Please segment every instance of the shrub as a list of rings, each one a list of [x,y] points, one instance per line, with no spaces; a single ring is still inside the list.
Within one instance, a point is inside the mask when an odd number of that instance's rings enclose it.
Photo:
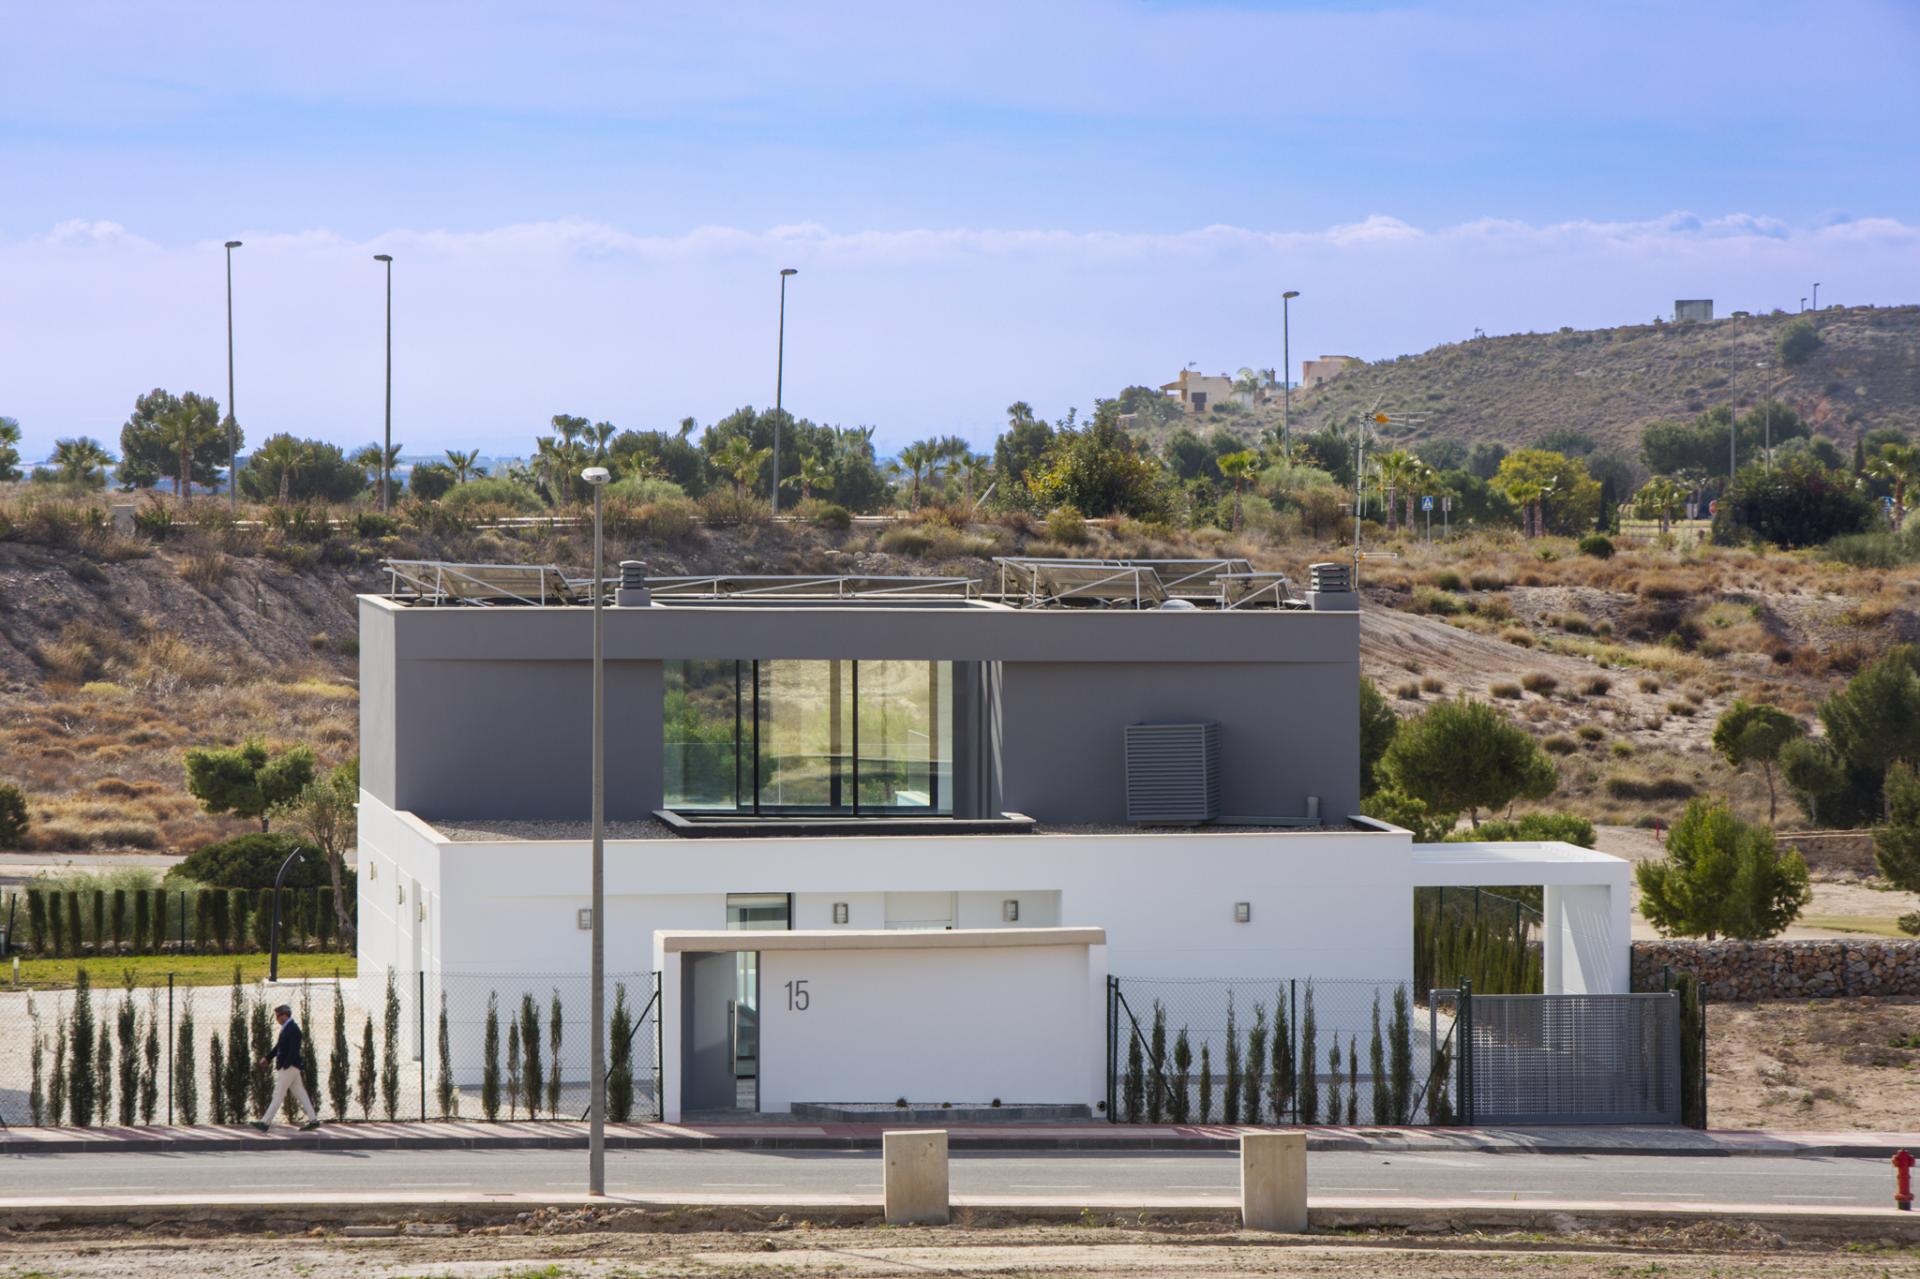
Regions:
[[[293,848],[305,846],[287,834],[253,832],[200,847],[168,872],[168,883],[182,880],[214,887],[259,889],[272,887],[276,873]],[[287,871],[286,887],[315,888],[331,883],[325,860],[309,853]]]
[[[1523,695],[1521,685],[1508,681],[1500,681],[1492,684],[1489,688],[1489,695],[1495,698],[1504,699],[1518,699]]]
[[[1575,731],[1578,737],[1585,741],[1597,743],[1605,738],[1605,732],[1599,725],[1589,723],[1578,726]]]
[[[1674,700],[1668,702],[1666,708],[1669,714],[1681,717],[1692,717],[1696,712],[1696,706],[1691,702],[1684,700]]]
[[[1612,682],[1610,678],[1604,675],[1594,675],[1583,678],[1579,687],[1583,695],[1590,696],[1603,696],[1611,690]]]
[[[456,474],[452,467],[440,462],[427,462],[414,465],[407,479],[407,493],[418,500],[431,502],[439,499],[457,485]]]
[[[1463,603],[1456,596],[1425,586],[1415,589],[1409,610],[1416,613],[1449,616],[1463,612]]]
[[[1439,590],[1456,592],[1463,589],[1463,579],[1457,571],[1445,568],[1434,573],[1431,578],[1432,585]]]
[[[1566,734],[1555,734],[1544,739],[1541,744],[1544,749],[1550,753],[1562,755],[1572,754],[1578,749],[1579,743],[1574,737]]]
[[[1697,787],[1691,781],[1671,775],[1649,778],[1620,774],[1606,778],[1604,789],[1609,796],[1616,799],[1661,800],[1689,799],[1697,793]]]
[[[685,501],[690,497],[683,487],[671,480],[655,476],[629,475],[609,485],[603,494],[607,501],[621,500],[635,507],[669,501]]]
[[[1524,674],[1520,681],[1524,689],[1543,696],[1549,696],[1559,687],[1557,678],[1546,672],[1535,671]]]
[[[1538,812],[1524,815],[1514,820],[1492,819],[1468,830],[1451,833],[1446,838],[1454,842],[1562,841],[1589,848],[1593,847],[1596,839],[1595,827],[1591,821],[1575,814],[1562,812]]]
[[[1397,685],[1395,691],[1396,697],[1405,700],[1419,700],[1421,691],[1417,682],[1409,681]]]
[[[24,842],[30,826],[30,818],[24,793],[18,786],[8,783],[0,783],[0,848],[17,848]]]
[[[1422,678],[1419,682],[1422,691],[1428,693],[1439,693],[1444,691],[1445,685],[1443,680],[1438,677],[1429,675]]]
[[[1777,342],[1777,352],[1783,364],[1791,366],[1802,363],[1813,355],[1823,344],[1823,340],[1814,324],[1807,318],[1801,317],[1793,320],[1785,326]]]
[[[852,516],[846,507],[835,503],[814,499],[801,505],[798,513],[816,527],[835,532],[846,532],[852,527]]]
[[[1091,542],[1091,534],[1080,511],[1071,506],[1061,506],[1050,511],[1046,518],[1046,531],[1049,539],[1063,546],[1082,546]]]
[[[1596,533],[1582,537],[1577,544],[1578,551],[1583,555],[1602,560],[1611,559],[1615,553],[1615,547],[1611,539],[1604,535]]]
[[[1658,677],[1650,674],[1642,674],[1636,681],[1638,687],[1641,692],[1650,694],[1657,693],[1662,689],[1662,683]]]
[[[1517,627],[1511,627],[1501,632],[1501,639],[1506,642],[1522,648],[1533,648],[1536,642],[1532,634],[1527,630]]]
[[[1500,591],[1506,589],[1508,583],[1504,576],[1490,570],[1476,570],[1470,573],[1468,580],[1473,590],[1481,591]]]
[[[1687,582],[1678,578],[1667,576],[1656,576],[1641,581],[1638,585],[1638,594],[1647,599],[1660,600],[1685,599],[1694,594],[1695,588]]]
[[[515,513],[525,515],[538,513],[544,507],[539,497],[532,489],[503,477],[485,477],[454,487],[441,501],[442,506],[455,513],[467,512],[481,506],[501,507]]]

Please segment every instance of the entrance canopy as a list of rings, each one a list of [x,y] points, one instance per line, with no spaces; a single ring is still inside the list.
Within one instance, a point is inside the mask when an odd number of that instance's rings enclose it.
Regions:
[[[1542,934],[1545,994],[1622,994],[1630,992],[1630,863],[1618,857],[1558,841],[1532,842],[1468,842],[1413,845],[1412,853],[1413,887],[1458,887],[1543,886]]]

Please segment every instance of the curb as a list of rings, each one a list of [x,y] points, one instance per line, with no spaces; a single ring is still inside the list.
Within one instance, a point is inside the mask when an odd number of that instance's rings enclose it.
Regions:
[[[456,1196],[409,1202],[356,1202],[337,1199],[243,1202],[153,1202],[134,1199],[77,1204],[0,1201],[0,1231],[21,1233],[109,1226],[138,1229],[223,1226],[232,1233],[319,1229],[354,1236],[433,1235],[520,1222],[533,1213],[574,1214],[607,1215],[638,1212],[662,1229],[683,1233],[710,1216],[714,1230],[789,1229],[791,1221],[825,1228],[873,1226],[884,1216],[880,1204],[785,1200],[760,1203],[678,1200],[669,1198],[499,1195],[482,1199]],[[1310,1232],[1369,1230],[1421,1233],[1525,1231],[1562,1235],[1600,1228],[1627,1230],[1735,1223],[1761,1227],[1790,1240],[1920,1240],[1920,1216],[1872,1208],[1783,1210],[1773,1205],[1650,1205],[1591,1202],[1529,1204],[1397,1201],[1363,1202],[1332,1199],[1309,1207]],[[1206,1223],[1238,1229],[1241,1215],[1236,1207],[1201,1205],[1007,1203],[956,1195],[952,1203],[962,1231],[1022,1224],[1125,1225],[1133,1228]],[[609,1228],[633,1229],[631,1217]]]

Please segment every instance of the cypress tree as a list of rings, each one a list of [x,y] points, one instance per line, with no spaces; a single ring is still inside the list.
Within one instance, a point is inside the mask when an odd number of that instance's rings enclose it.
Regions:
[[[1240,1118],[1241,1068],[1241,1053],[1236,1022],[1233,994],[1230,988],[1228,995],[1225,1040],[1226,1055],[1223,1106],[1223,1121],[1230,1125],[1238,1123]]]
[[[1190,1093],[1192,1056],[1187,1027],[1183,1026],[1176,1035],[1173,1047],[1173,1080],[1170,1101],[1170,1120],[1176,1124],[1187,1124],[1191,1113],[1191,1102]]]
[[[1358,1122],[1358,1088],[1357,1045],[1356,1038],[1350,1034],[1347,1053],[1348,1069],[1348,1088],[1346,1102],[1346,1122],[1348,1126],[1355,1126]]]
[[[1342,1122],[1341,1073],[1341,1052],[1336,1034],[1329,1049],[1328,1062],[1330,1069],[1327,1092],[1327,1109],[1326,1122],[1330,1125],[1338,1125]]]
[[[1273,1119],[1276,1124],[1286,1122],[1293,1097],[1294,1055],[1295,1050],[1289,1018],[1287,989],[1282,985],[1276,994],[1274,1027],[1271,1046],[1272,1071],[1271,1104]]]
[[[253,934],[256,951],[266,954],[272,947],[275,922],[275,894],[271,888],[261,888],[257,894]]]
[[[271,1099],[273,1086],[273,1072],[269,1069],[258,1069],[254,1064],[272,1053],[275,1035],[275,1030],[265,998],[256,997],[251,1003],[248,1012],[251,1051],[245,1062],[248,1091],[254,1118],[271,1123],[273,1117],[265,1113]]]
[[[529,1118],[536,1118],[542,1091],[542,1073],[538,1008],[530,992],[523,995],[520,1017],[521,1041],[524,1066],[524,1096]]]
[[[310,1100],[319,1098],[317,1038],[310,1023],[311,1013],[310,986],[303,984],[301,990],[298,1019],[302,1035],[302,1049],[300,1065],[303,1085]],[[307,1116],[308,1119],[318,1119],[317,1113]]]
[[[1147,1109],[1149,1122],[1157,1124],[1163,1121],[1167,1088],[1166,1068],[1167,1060],[1166,1026],[1164,1008],[1157,998],[1153,1004],[1151,1028],[1149,1075],[1147,1083]]]
[[[1213,1095],[1213,1081],[1209,1042],[1203,1039],[1201,1047],[1199,1084],[1198,1088],[1199,1122],[1205,1124],[1212,1123]]]
[[[30,993],[28,999],[28,1016],[32,1035],[30,1068],[29,1109],[32,1126],[40,1126],[45,1116],[45,1097],[44,1062],[45,1040],[40,1025],[40,1021]]]
[[[117,1010],[116,1025],[118,1048],[119,1123],[122,1127],[130,1127],[136,1122],[140,1090],[140,1049],[137,1011],[132,998],[132,986],[129,980]]]
[[[1144,1057],[1140,1036],[1129,1027],[1127,1065],[1123,1080],[1123,1101],[1125,1121],[1130,1124],[1138,1124],[1141,1120],[1145,1097],[1145,1080]]]
[[[626,1004],[626,989],[624,983],[616,983],[616,998],[609,1032],[611,1055],[606,1087],[607,1120],[616,1123],[627,1123],[631,1119],[634,1095],[634,1086],[631,1041],[633,1030],[631,1013]],[[491,1051],[497,1052],[497,1027],[490,1021]],[[495,1074],[493,1085],[497,1093],[497,1064],[490,1060],[489,1067]]]
[[[193,895],[194,933],[194,944],[197,953],[206,954],[212,952],[217,942],[223,945],[225,908],[224,894],[214,894],[218,901],[210,901],[208,893],[197,890]]]
[[[1390,1125],[1396,1123],[1391,1085],[1387,1077],[1379,993],[1377,987],[1372,1000],[1369,1064],[1371,1084],[1371,1100],[1372,1122],[1376,1125]]]
[[[383,1060],[380,1078],[383,1109],[388,1122],[396,1120],[399,1100],[400,1068],[399,1030],[401,1009],[393,970],[388,968],[383,1020]]]
[[[522,1096],[523,1082],[521,1021],[518,1017],[510,1017],[508,1023],[508,1042],[506,1088],[510,1122],[516,1119]]]
[[[374,1028],[370,1013],[363,1020],[363,1036],[357,1080],[357,1092],[363,1120],[371,1120],[376,1097],[377,1057]]]
[[[336,1121],[345,1121],[350,1101],[350,1065],[344,999],[339,980],[336,974],[332,1023],[332,1040],[328,1078],[328,1093]]]
[[[195,1057],[196,1046],[192,995],[190,990],[185,996],[177,1029],[172,1081],[174,1096],[174,1113],[178,1121],[189,1126],[196,1124],[199,1117]],[[219,1059],[217,1046],[214,1050],[214,1059]]]
[[[1390,1080],[1392,1123],[1406,1124],[1413,1120],[1409,1110],[1413,1100],[1413,1078],[1411,1024],[1408,992],[1403,984],[1394,990],[1389,1030]]]
[[[252,896],[246,889],[229,889],[227,893],[231,918],[232,946],[235,953],[244,952],[249,946]]]
[[[322,886],[315,891],[316,902],[315,935],[320,950],[330,950],[333,946],[334,926],[333,894],[330,886]]]
[[[121,951],[125,935],[127,919],[127,905],[125,889],[114,889],[112,892],[110,918],[111,942],[113,951],[117,953]]]
[[[94,1071],[95,1057],[95,1026],[91,1001],[90,975],[83,966],[77,969],[73,1006],[66,1038],[70,1041],[67,1072],[70,1121],[75,1127],[90,1127],[93,1119],[96,1082]]]
[[[549,1044],[550,1052],[547,1065],[547,1104],[550,1118],[557,1118],[562,1082],[562,1008],[557,989],[551,995],[549,1026]]]
[[[48,1087],[48,1106],[54,1125],[58,1126],[65,1116],[68,1096],[68,1065],[66,1028],[57,1024],[51,1032],[54,1043],[54,1064]]]
[[[497,992],[490,991],[486,1017],[483,1048],[483,1072],[481,1102],[484,1116],[489,1123],[497,1121],[501,1098],[500,1049],[500,1029],[497,1000]],[[617,987],[615,1016],[617,1026],[624,996],[624,984]]]
[[[246,1121],[250,1067],[251,1063],[247,1053],[247,1001],[240,970],[236,965],[231,988],[231,1001],[227,1028],[224,1091],[227,1118],[225,1122],[238,1123]]]
[[[231,1121],[226,1098],[226,1084],[227,1068],[220,1036],[217,1031],[210,1036],[209,1059],[209,1090],[211,1121],[217,1125],[225,1125]]]
[[[112,1087],[114,1080],[114,1065],[111,1033],[103,1018],[99,1023],[95,1043],[95,1064],[96,1068],[95,1091],[96,1122],[103,1127],[112,1120]]]
[[[77,955],[83,953],[84,939],[80,899],[80,893],[76,890],[69,890],[64,894],[67,899],[67,953]]]
[[[106,893],[104,889],[94,889],[91,893],[91,939],[96,954],[104,954],[107,948],[106,915]]]
[[[1429,1118],[1432,1125],[1445,1127],[1454,1125],[1455,1116],[1449,1091],[1451,1069],[1452,1047],[1450,1042],[1441,1047],[1430,1082]]]
[[[1299,1052],[1300,1076],[1297,1088],[1297,1108],[1302,1123],[1312,1124],[1319,1121],[1317,1033],[1313,983],[1309,978],[1305,985],[1303,1009],[1301,1015]]]
[[[29,926],[33,948],[38,955],[46,956],[55,953],[52,943],[53,938],[49,928],[45,898],[41,889],[28,888],[26,892]]]
[[[1256,1003],[1255,1021],[1249,1033],[1244,1079],[1245,1096],[1243,1108],[1247,1123],[1260,1124],[1263,1115],[1262,1098],[1262,1087],[1267,1064],[1267,1014],[1264,1004]]]
[[[152,916],[151,900],[152,894],[149,889],[142,888],[134,890],[133,903],[132,947],[135,954],[145,954],[158,949],[154,943],[151,926]]]
[[[159,1099],[159,1062],[161,1049],[160,1026],[160,1014],[157,988],[150,988],[147,1014],[144,1019],[143,1058],[139,1089],[141,1122],[150,1126],[154,1121]]]
[[[437,1067],[436,1089],[440,1119],[458,1118],[458,1098],[452,1075],[449,1026],[446,995],[444,989],[440,993],[440,1003],[437,1027]]]
[[[169,917],[167,902],[168,895],[164,889],[154,889],[151,895],[151,953],[164,953],[169,941],[168,931]]]

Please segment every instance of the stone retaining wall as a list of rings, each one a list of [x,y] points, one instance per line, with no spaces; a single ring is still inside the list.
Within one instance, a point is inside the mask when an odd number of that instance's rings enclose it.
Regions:
[[[1733,1002],[1845,995],[1870,996],[1920,996],[1920,940],[1873,939],[1738,942],[1734,941],[1662,940],[1632,942],[1632,980],[1634,991],[1660,991],[1663,966],[1697,973],[1710,1000]]]
[[[1810,871],[1816,875],[1867,877],[1878,875],[1872,832],[1867,830],[1839,830],[1829,831],[1779,832],[1776,839],[1780,846],[1793,848],[1800,852]]]

